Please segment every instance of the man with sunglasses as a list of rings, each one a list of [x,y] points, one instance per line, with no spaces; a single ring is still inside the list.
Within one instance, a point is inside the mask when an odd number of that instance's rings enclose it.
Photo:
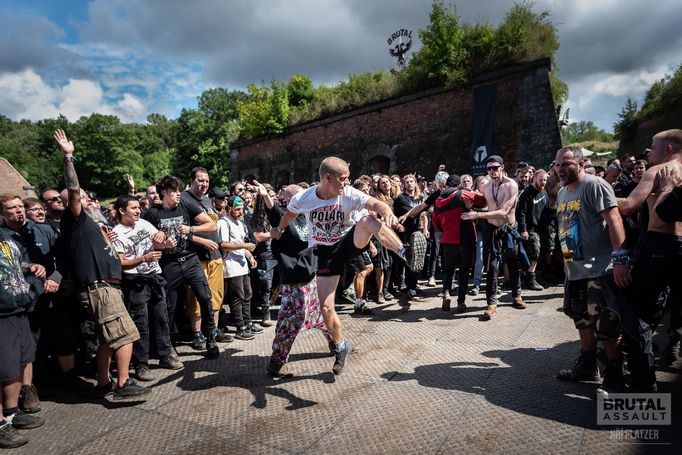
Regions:
[[[473,211],[461,214],[463,220],[485,219],[488,223],[484,235],[484,255],[488,254],[488,277],[486,281],[486,291],[487,307],[481,319],[485,321],[490,319],[497,309],[498,272],[502,262],[508,263],[512,293],[512,306],[517,309],[525,309],[526,305],[523,301],[521,295],[520,268],[518,260],[519,244],[520,237],[518,233],[515,212],[518,196],[518,186],[515,181],[505,175],[503,160],[500,156],[492,155],[486,160],[486,170],[490,180],[482,186],[484,201],[482,205],[487,205],[489,211],[485,212]],[[476,204],[481,201],[477,199]]]
[[[66,207],[60,193],[53,189],[49,188],[44,190],[41,195],[41,199],[46,205],[46,213],[47,223],[51,225],[58,233],[60,229],[60,221]]]

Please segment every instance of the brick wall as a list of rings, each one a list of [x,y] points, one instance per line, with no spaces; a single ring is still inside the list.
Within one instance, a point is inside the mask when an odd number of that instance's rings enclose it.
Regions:
[[[627,153],[638,157],[646,148],[650,148],[653,136],[659,132],[670,129],[677,129],[682,128],[682,122],[679,121],[682,117],[682,108],[678,107],[668,111],[665,114],[647,119],[638,124],[636,134],[632,141],[621,141],[619,145],[618,156],[621,156]]]
[[[351,178],[387,167],[389,173],[416,172],[431,178],[440,163],[445,163],[449,172],[466,173],[469,169],[469,155],[472,142],[474,87],[493,83],[497,83],[497,93],[493,152],[504,157],[510,170],[518,160],[528,161],[538,166],[545,166],[552,161],[561,143],[548,76],[549,60],[544,60],[499,70],[479,77],[471,86],[458,90],[435,89],[390,100],[289,129],[281,136],[235,144],[231,151],[231,181],[251,175],[265,181],[284,183],[316,180],[319,163],[323,157],[331,155],[339,156],[350,162]]]

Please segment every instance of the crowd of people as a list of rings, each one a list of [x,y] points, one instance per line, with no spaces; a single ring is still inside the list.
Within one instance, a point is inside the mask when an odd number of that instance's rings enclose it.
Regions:
[[[484,176],[458,175],[441,165],[432,180],[418,175],[362,175],[351,181],[348,162],[331,156],[320,162],[318,182],[291,184],[278,188],[251,179],[232,183],[228,189],[211,186],[208,170],[195,166],[187,183],[168,174],[139,194],[131,177],[126,176],[129,192],[102,208],[95,194],[81,188],[74,166],[74,146],[61,129],[53,135],[64,156],[64,190],[44,189],[37,199],[8,194],[0,195],[0,314],[1,448],[17,447],[27,442],[26,435],[15,430],[41,427],[39,391],[58,372],[62,389],[115,399],[140,398],[151,391],[139,383],[155,380],[150,358],[158,369],[183,369],[174,347],[183,341],[212,360],[220,357],[220,344],[253,340],[273,324],[271,307],[279,302],[271,357],[265,371],[276,379],[291,376],[287,359],[299,332],[318,327],[326,336],[334,374],[341,374],[352,352],[334,305],[347,298],[358,316],[382,310],[379,304],[400,297],[404,306],[441,280],[440,310],[454,314],[466,313],[467,298],[485,290],[486,307],[479,320],[493,319],[503,289],[509,289],[513,309],[526,309],[521,290],[541,291],[546,286],[565,285],[564,312],[574,320],[581,351],[574,365],[558,372],[557,379],[568,381],[602,381],[597,393],[656,390],[652,336],[667,309],[672,310],[665,361],[677,360],[682,322],[679,285],[673,277],[682,257],[682,129],[659,132],[641,158],[627,155],[604,166],[593,165],[579,148],[563,147],[545,170],[520,161],[511,172],[499,155],[488,156]],[[82,379],[83,363],[94,365],[96,385]]]

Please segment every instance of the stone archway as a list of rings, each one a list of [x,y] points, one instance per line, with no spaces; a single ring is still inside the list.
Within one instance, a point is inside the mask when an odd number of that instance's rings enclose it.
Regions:
[[[367,163],[367,171],[369,175],[377,173],[382,174],[390,174],[390,158],[383,155],[377,155],[370,159]]]
[[[291,183],[291,175],[290,171],[286,170],[282,170],[278,172],[277,172],[273,180],[273,186],[276,188],[280,187],[284,185],[287,185]]]

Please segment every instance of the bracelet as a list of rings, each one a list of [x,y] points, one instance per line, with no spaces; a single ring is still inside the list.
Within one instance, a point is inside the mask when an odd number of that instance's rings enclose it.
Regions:
[[[193,234],[194,232],[194,226],[190,226],[189,231],[189,232]]]
[[[65,162],[69,161],[74,162],[78,160],[72,155],[66,155],[64,156],[64,160]]]
[[[614,265],[621,265],[630,266],[631,262],[630,251],[625,249],[619,249],[614,251],[613,251],[611,256]]]

